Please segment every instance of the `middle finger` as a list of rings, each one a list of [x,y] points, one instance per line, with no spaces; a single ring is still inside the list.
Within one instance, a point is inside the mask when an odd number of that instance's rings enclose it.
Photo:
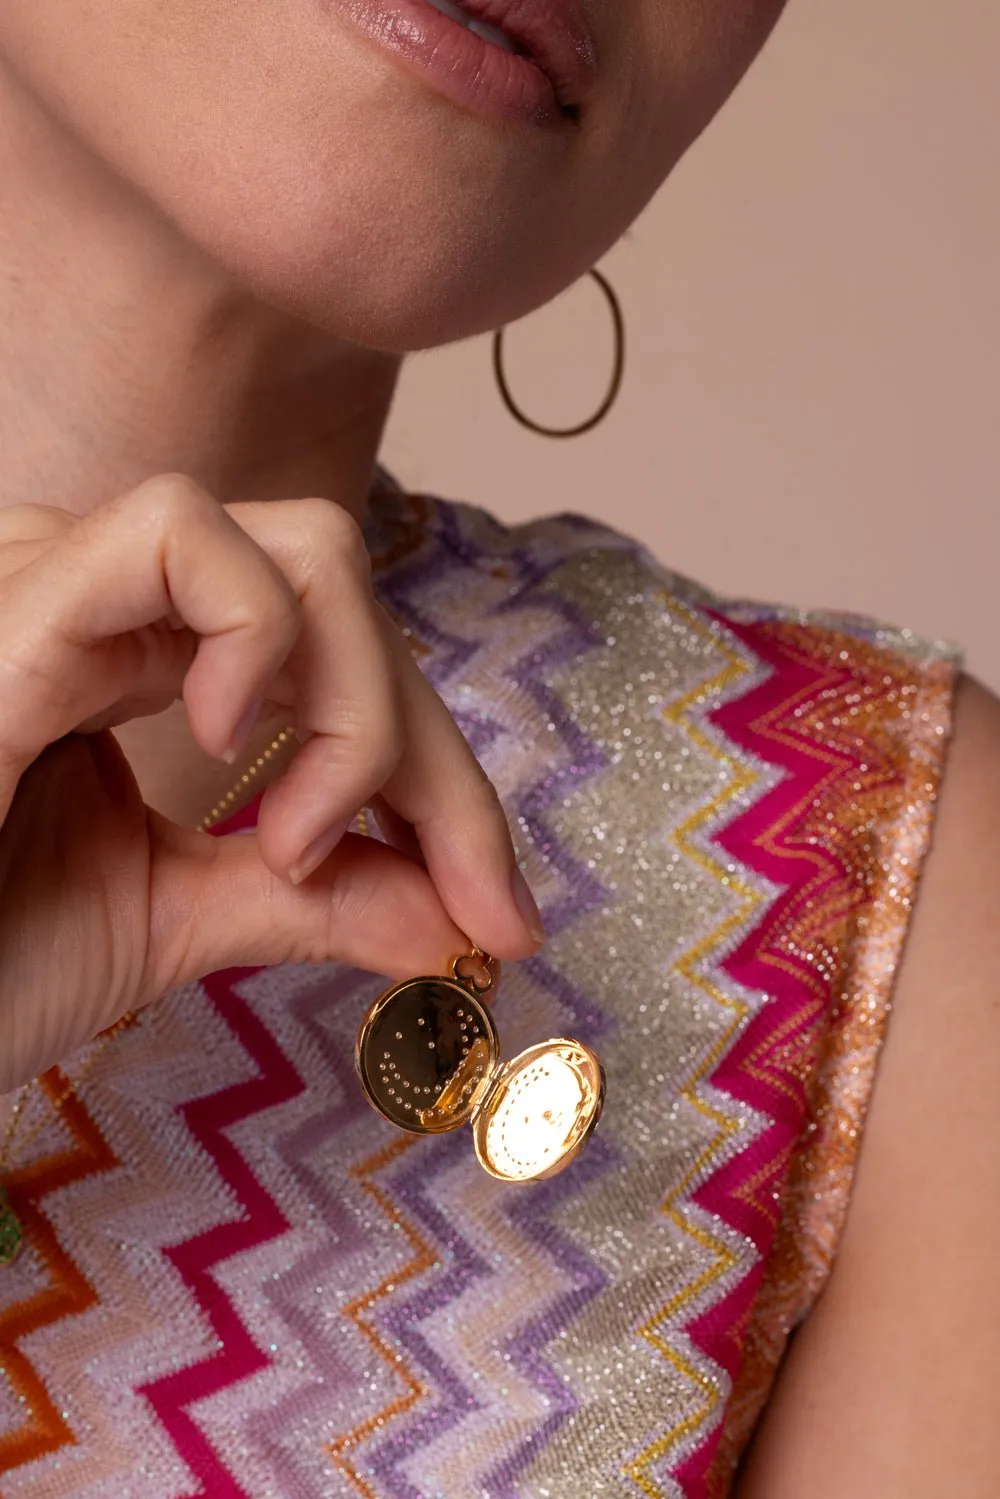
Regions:
[[[393,662],[385,647],[377,606],[370,585],[370,566],[360,530],[347,514],[332,502],[311,499],[233,504],[225,508],[279,567],[300,600],[302,625],[280,677],[291,694],[299,733],[306,741],[282,776],[269,787],[261,807],[257,836],[261,856],[272,871],[303,880],[333,849],[358,811],[391,775],[402,753],[403,736]]]

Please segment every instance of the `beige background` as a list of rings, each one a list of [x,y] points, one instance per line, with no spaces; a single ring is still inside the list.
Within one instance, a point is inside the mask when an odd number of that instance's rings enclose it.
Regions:
[[[390,427],[386,458],[404,482],[484,505],[508,519],[568,508],[594,513],[646,540],[668,565],[727,593],[863,610],[964,644],[971,669],[1000,690],[1000,0],[791,0],[790,10],[754,72],[629,236],[602,264],[621,291],[629,328],[629,365],[621,403],[601,430],[575,442],[551,442],[526,434],[507,416],[492,386],[488,342],[479,340],[410,361]],[[573,421],[599,402],[609,366],[609,325],[597,291],[584,282],[508,336],[511,381],[526,407],[542,421]]]

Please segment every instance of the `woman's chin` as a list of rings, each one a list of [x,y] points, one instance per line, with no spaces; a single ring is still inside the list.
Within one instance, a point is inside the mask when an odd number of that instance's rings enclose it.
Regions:
[[[203,143],[198,175],[185,179],[145,162],[134,177],[185,237],[240,284],[267,303],[352,341],[398,353],[443,344],[488,330],[530,312],[571,283],[615,240],[632,206],[623,204],[620,223],[586,213],[553,162],[540,163],[525,151],[536,171],[460,117],[450,136],[441,130],[440,111],[403,113],[397,101],[399,119],[373,118],[370,130],[330,130],[312,146],[295,128],[275,128],[265,145],[237,140]]]
[[[385,228],[361,225],[346,233],[343,222],[329,233],[317,233],[313,225],[293,226],[287,216],[265,233],[258,218],[251,232],[205,244],[212,256],[240,284],[266,304],[352,343],[396,354],[435,347],[488,331],[529,313],[572,282],[592,261],[574,254],[548,266],[539,263],[532,278],[517,275],[524,258],[505,247],[502,254],[466,241],[461,254],[443,229],[437,234],[425,223],[412,226],[403,220]]]

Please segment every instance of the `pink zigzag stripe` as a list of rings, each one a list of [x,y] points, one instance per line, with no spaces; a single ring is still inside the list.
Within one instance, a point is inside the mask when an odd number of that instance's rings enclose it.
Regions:
[[[186,1499],[252,1499],[224,1466],[186,1407],[260,1371],[272,1361],[253,1342],[231,1301],[211,1274],[213,1267],[233,1255],[260,1246],[288,1230],[287,1220],[222,1131],[250,1116],[291,1099],[304,1090],[303,1081],[274,1038],[235,991],[237,982],[261,970],[241,967],[210,975],[202,982],[210,1000],[259,1069],[259,1076],[183,1106],[184,1120],[238,1200],[245,1216],[219,1225],[164,1252],[177,1269],[219,1340],[219,1352],[141,1388],[200,1486]]]
[[[807,1102],[800,1082],[786,1071],[787,1090],[744,1071],[744,1063],[756,1051],[775,1074],[782,1072],[780,1057],[768,1056],[767,1040],[779,1031],[786,1046],[809,1024],[824,1001],[813,993],[814,975],[803,966],[801,978],[761,961],[762,927],[760,923],[720,966],[744,987],[767,992],[771,999],[722,1059],[710,1081],[715,1088],[754,1107],[773,1121],[751,1148],[713,1173],[694,1195],[695,1201],[755,1243],[761,1257],[725,1299],[686,1327],[692,1342],[735,1379],[740,1359],[739,1338],[732,1333],[753,1305],[776,1226],[755,1203],[735,1194],[759,1174],[754,1196],[778,1186],[804,1117]],[[710,719],[735,744],[789,774],[734,822],[715,834],[716,843],[784,891],[768,909],[764,924],[771,929],[806,881],[817,881],[817,888],[848,884],[844,868],[830,852],[810,844],[808,860],[797,858],[795,832],[790,825],[781,836],[789,852],[766,850],[760,840],[830,781],[854,767],[849,759],[824,746],[822,758],[807,752],[805,735],[802,751],[755,728],[754,723],[797,696],[811,701],[823,688],[846,681],[848,673],[788,658],[759,628],[719,621],[775,672],[749,693],[715,710]],[[674,1476],[688,1499],[702,1499],[722,1429],[717,1427]],[[781,728],[787,738],[793,734],[786,717]]]

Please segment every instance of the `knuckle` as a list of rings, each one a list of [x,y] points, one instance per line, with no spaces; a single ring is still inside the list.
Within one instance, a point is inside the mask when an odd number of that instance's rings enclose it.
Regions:
[[[366,574],[370,572],[370,561],[362,529],[352,516],[338,504],[328,500],[312,498],[302,501],[304,527],[309,537],[314,554],[318,554],[321,560],[334,560]]]
[[[290,580],[275,566],[273,572],[275,585],[273,599],[273,606],[277,620],[288,628],[298,631],[301,626],[303,617],[303,605]]]
[[[279,577],[267,602],[258,602],[248,619],[248,624],[263,638],[279,644],[283,653],[300,634],[303,620],[302,609],[294,590],[283,577]]]
[[[387,782],[401,761],[403,750],[403,732],[397,713],[374,714],[368,709],[361,709],[345,715],[342,731],[343,736],[353,747],[354,753],[364,764],[373,782],[379,786]]]
[[[368,758],[372,768],[375,781],[380,787],[388,782],[400,763],[403,753],[403,742],[401,733],[390,728],[374,732],[368,746]]]
[[[232,612],[232,626],[244,633],[246,640],[266,644],[268,654],[283,658],[296,640],[302,627],[302,610],[294,591],[281,574],[275,572],[264,581],[263,587],[256,587],[234,605]]]
[[[160,524],[174,524],[178,519],[204,515],[208,509],[215,509],[215,501],[206,489],[188,475],[181,473],[165,473],[150,478],[121,498],[120,504],[130,510],[139,512]]]
[[[298,629],[302,618],[302,603],[294,586],[282,568],[266,550],[253,543],[260,566],[259,580],[261,587],[259,594],[255,591],[252,602],[252,616],[260,616],[261,629],[278,626]]]
[[[309,952],[308,960],[329,961],[331,956],[350,962],[356,957],[351,951],[352,941],[356,934],[372,924],[372,916],[377,907],[377,891],[369,880],[355,874],[336,879],[324,894],[325,926],[320,937],[320,947]]]
[[[370,750],[373,761],[381,771],[383,782],[388,780],[403,758],[406,748],[406,729],[401,704],[393,688],[391,678],[387,678],[375,700],[375,707],[370,719]]]

